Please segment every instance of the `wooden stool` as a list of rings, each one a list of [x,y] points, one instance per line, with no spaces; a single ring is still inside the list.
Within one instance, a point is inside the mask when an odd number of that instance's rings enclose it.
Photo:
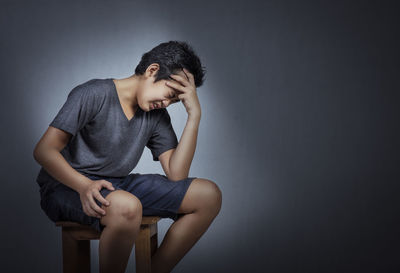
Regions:
[[[100,238],[101,233],[89,226],[80,224],[75,222],[63,221],[59,221],[54,224],[62,227],[62,239],[63,273],[90,273],[91,269],[90,256],[90,240],[96,240]],[[158,233],[157,224],[161,217],[155,216],[142,216],[142,221],[139,234],[135,242],[136,273],[151,273],[151,259],[158,247],[157,231]]]

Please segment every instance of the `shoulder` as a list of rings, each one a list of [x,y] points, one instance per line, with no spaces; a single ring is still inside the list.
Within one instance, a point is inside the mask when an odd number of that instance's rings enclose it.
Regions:
[[[112,88],[108,79],[101,79],[95,78],[79,84],[72,88],[72,89],[68,94],[68,99],[76,101],[91,103],[98,106],[103,105],[109,95]]]
[[[94,95],[98,96],[105,95],[110,89],[110,84],[108,80],[109,79],[102,79],[94,78],[96,79],[91,79],[87,81],[77,85],[70,91],[70,94],[77,94]]]
[[[91,79],[87,81],[77,85],[74,87],[72,89],[68,94],[67,100],[65,104],[71,107],[79,109],[83,109],[83,111],[87,111],[93,113],[98,113],[107,103],[110,92],[109,82],[107,83],[106,79]]]

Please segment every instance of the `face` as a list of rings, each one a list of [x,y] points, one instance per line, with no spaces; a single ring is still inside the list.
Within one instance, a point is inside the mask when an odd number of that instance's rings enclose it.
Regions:
[[[140,94],[138,94],[138,101],[142,109],[147,112],[156,109],[161,108],[165,108],[172,104],[180,101],[178,96],[181,92],[165,84],[166,80],[161,80],[155,83],[153,82],[155,79],[155,73],[158,69],[158,63],[152,68],[153,64],[148,67],[148,68],[144,76],[145,76],[142,88],[141,89]],[[176,74],[180,75],[186,78],[185,73],[180,69]],[[171,78],[168,80],[178,82]]]

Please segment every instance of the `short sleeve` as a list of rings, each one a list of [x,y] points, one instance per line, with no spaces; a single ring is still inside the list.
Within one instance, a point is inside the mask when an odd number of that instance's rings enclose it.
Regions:
[[[73,136],[89,122],[94,116],[96,112],[95,94],[93,94],[93,90],[90,89],[81,85],[79,85],[74,88],[69,93],[66,101],[61,108],[56,116],[53,120],[49,125],[65,131],[73,135]]]
[[[166,151],[178,147],[178,142],[177,137],[172,126],[170,117],[168,112],[165,108],[161,108],[160,118],[155,127],[151,135],[151,136],[146,145],[151,151],[154,161],[159,161],[159,155]]]

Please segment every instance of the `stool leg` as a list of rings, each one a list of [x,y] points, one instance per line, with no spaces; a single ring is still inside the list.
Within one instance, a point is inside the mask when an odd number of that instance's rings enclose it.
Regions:
[[[156,233],[152,235],[150,239],[151,249],[151,258],[154,255],[158,248],[158,234]]]
[[[136,270],[137,273],[151,273],[151,257],[154,255],[158,248],[158,236],[157,223],[146,225],[141,225],[140,231],[135,243]]]
[[[136,268],[136,273],[151,273],[151,256],[150,233],[150,229],[148,225],[143,225],[145,226],[141,226],[139,234],[135,242],[135,248]]]
[[[63,273],[90,273],[91,269],[90,266],[90,240],[76,240],[72,235],[67,227],[62,227],[62,239],[63,261]]]

